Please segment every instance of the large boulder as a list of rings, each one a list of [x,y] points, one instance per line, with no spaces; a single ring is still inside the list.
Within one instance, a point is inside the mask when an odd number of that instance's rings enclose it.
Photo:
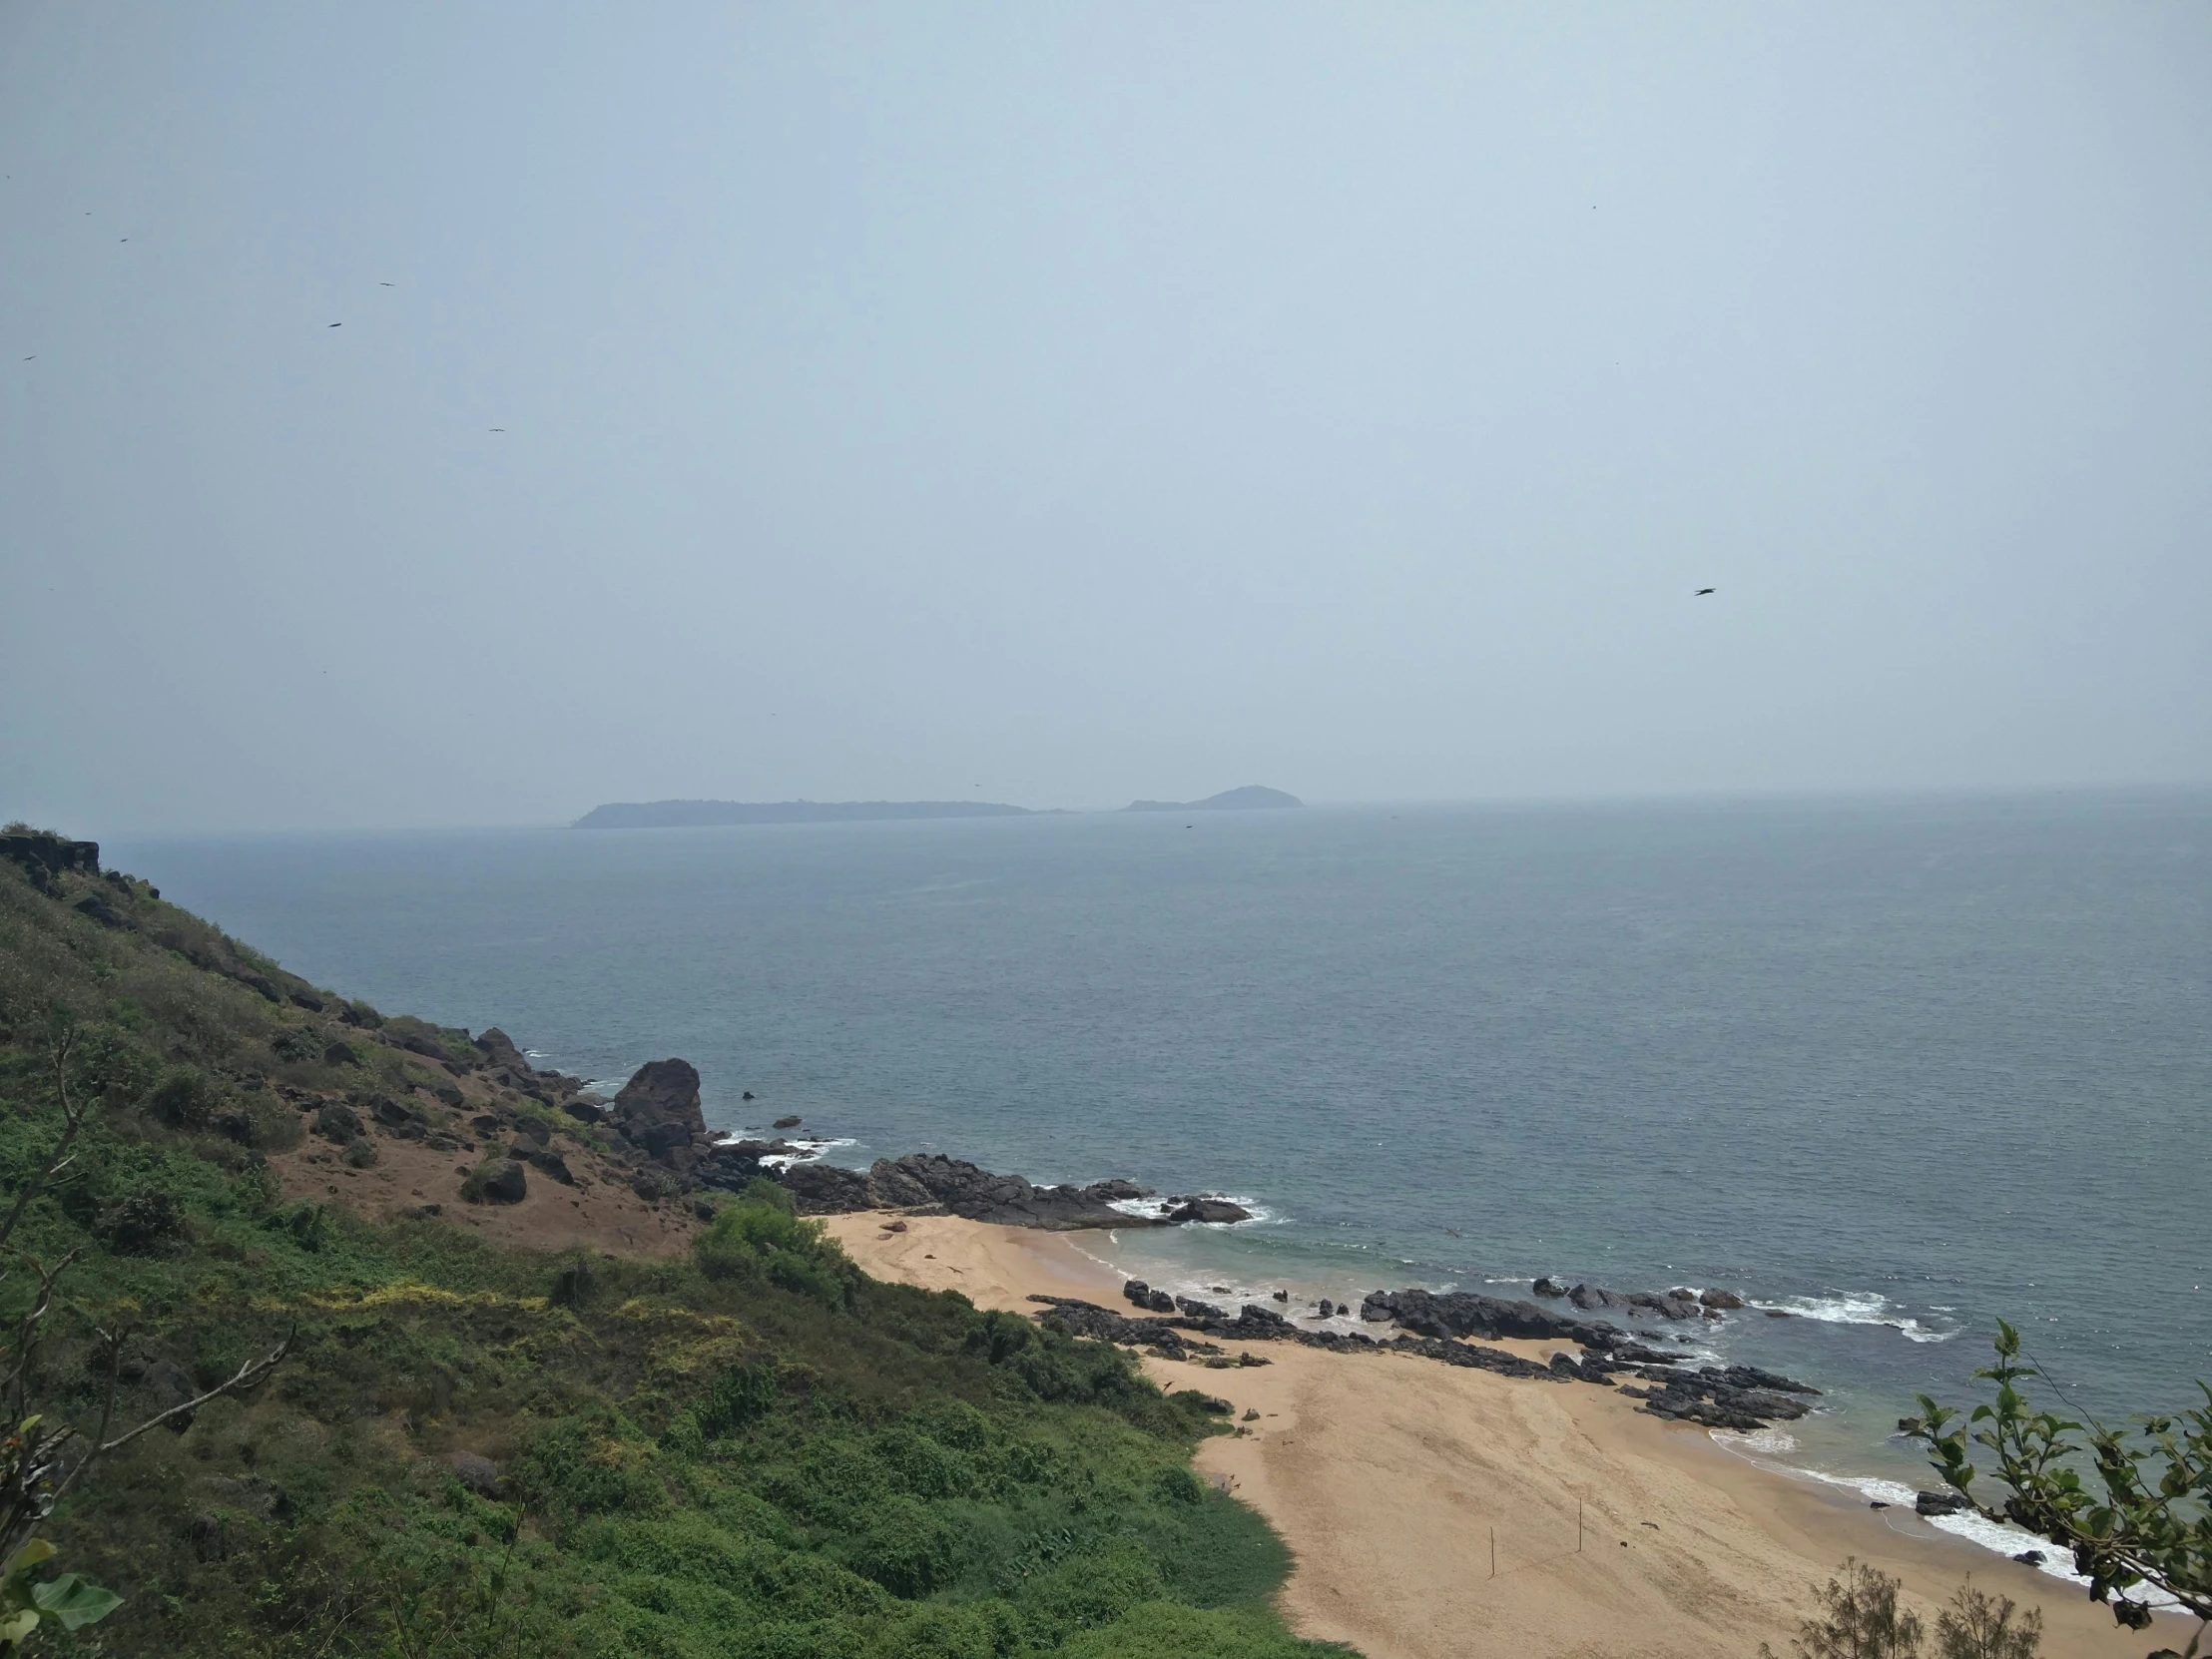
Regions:
[[[701,1107],[699,1075],[693,1066],[679,1057],[649,1062],[640,1068],[618,1094],[612,1112],[613,1122],[623,1137],[657,1160],[677,1169],[688,1169],[709,1141]]]
[[[486,1030],[474,1039],[474,1046],[494,1069],[505,1068],[526,1076],[532,1072],[530,1065],[503,1030],[494,1027]]]
[[[527,1180],[524,1166],[519,1162],[508,1159],[488,1163],[469,1176],[463,1184],[462,1195],[470,1203],[513,1204],[522,1202],[527,1194]]]
[[[1252,1219],[1252,1213],[1231,1201],[1215,1196],[1196,1196],[1170,1202],[1174,1205],[1165,1219],[1172,1224],[1232,1224]]]
[[[781,1178],[782,1184],[793,1194],[797,1207],[802,1214],[826,1214],[846,1213],[875,1207],[868,1192],[868,1178],[858,1171],[821,1163],[798,1163],[784,1169]]]

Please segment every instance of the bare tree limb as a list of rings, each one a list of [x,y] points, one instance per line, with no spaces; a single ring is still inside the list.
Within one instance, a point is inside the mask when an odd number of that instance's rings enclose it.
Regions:
[[[68,1085],[68,1062],[76,1041],[75,1029],[68,1028],[55,1038],[52,1054],[56,1086],[64,1114],[64,1133],[39,1173],[26,1183],[4,1222],[0,1222],[0,1246],[4,1248],[30,1203],[73,1158],[72,1147],[90,1109],[72,1100]]]

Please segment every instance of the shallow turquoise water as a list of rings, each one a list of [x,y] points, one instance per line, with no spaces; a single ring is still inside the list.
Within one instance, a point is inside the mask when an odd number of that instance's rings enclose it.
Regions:
[[[1261,1225],[1088,1242],[1151,1278],[1342,1296],[1388,1284],[1512,1285],[1544,1272],[1630,1289],[1720,1284],[1811,1317],[1733,1320],[1702,1339],[1828,1387],[1830,1409],[1798,1426],[1796,1458],[1833,1469],[1913,1477],[1918,1461],[1885,1435],[1919,1388],[1960,1395],[1997,1315],[2011,1318],[2089,1410],[2181,1405],[2212,1367],[2212,1266],[2202,1226],[2212,1131],[2212,796],[2175,795],[1524,809],[1388,809],[595,832],[562,830],[131,841],[108,854],[315,980],[453,1024],[500,1026],[557,1068],[617,1079],[645,1059],[680,1053],[703,1070],[710,1121],[734,1128],[797,1111],[848,1161],[934,1148],[1044,1180],[1129,1175],[1167,1191],[1226,1190],[1264,1209]]]

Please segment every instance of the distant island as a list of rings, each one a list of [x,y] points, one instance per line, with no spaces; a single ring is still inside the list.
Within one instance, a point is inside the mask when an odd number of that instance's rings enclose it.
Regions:
[[[983,802],[812,802],[746,803],[704,800],[675,800],[658,802],[605,804],[595,808],[570,826],[579,829],[651,829],[1059,815],[1059,809],[1044,813],[1012,805]],[[1303,808],[1304,803],[1287,793],[1260,786],[1246,786],[1191,803],[1136,801],[1122,812],[1179,812]]]
[[[581,829],[636,829],[1020,816],[1033,816],[1031,810],[1011,805],[981,802],[881,802],[813,803],[804,800],[778,803],[744,803],[720,801],[673,801],[601,805],[582,817],[571,827]]]
[[[1233,789],[1200,801],[1179,803],[1140,800],[1132,803],[1124,812],[1180,812],[1226,810],[1285,809],[1303,808],[1303,802],[1292,795],[1266,787],[1254,785]]]

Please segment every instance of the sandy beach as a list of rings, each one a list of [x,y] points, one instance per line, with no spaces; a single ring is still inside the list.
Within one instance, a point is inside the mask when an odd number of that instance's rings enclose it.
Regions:
[[[1816,1585],[1851,1555],[1898,1575],[1929,1624],[1962,1578],[2044,1612],[2048,1659],[2136,1659],[2160,1645],[2184,1646],[2194,1621],[2161,1619],[2155,1631],[2126,1632],[2074,1587],[1942,1533],[1909,1512],[1871,1510],[1856,1493],[1771,1472],[1716,1444],[1704,1430],[1639,1414],[1629,1397],[1593,1386],[1508,1379],[1397,1355],[1342,1355],[1281,1344],[1248,1345],[1268,1366],[1228,1371],[1147,1359],[1146,1372],[1164,1384],[1199,1387],[1232,1400],[1245,1434],[1210,1439],[1198,1454],[1199,1469],[1265,1513],[1296,1552],[1282,1610],[1303,1636],[1352,1643],[1371,1659],[1752,1659],[1763,1640],[1784,1655]],[[863,1269],[878,1277],[964,1293],[979,1306],[1034,1312],[1031,1294],[1073,1296],[1118,1307],[1119,1281],[1064,1237],[939,1217],[906,1217],[904,1233],[885,1232],[880,1215],[832,1217],[830,1228]],[[1554,1344],[1501,1344],[1540,1360]]]

